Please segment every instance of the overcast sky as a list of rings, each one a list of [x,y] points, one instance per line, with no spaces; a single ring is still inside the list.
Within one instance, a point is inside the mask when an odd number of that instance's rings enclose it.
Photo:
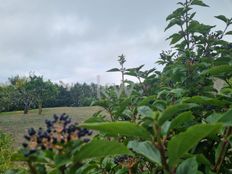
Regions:
[[[164,33],[164,29],[166,25],[165,19],[168,14],[176,8],[177,0],[0,0],[0,82],[6,82],[9,76],[18,75],[27,75],[31,72],[43,76],[47,79],[57,82],[61,80],[68,83],[77,82],[96,82],[96,76],[100,75],[102,83],[114,83],[119,81],[120,74],[106,73],[106,70],[118,66],[116,61],[119,54],[125,54],[127,59],[126,67],[131,67],[138,66],[144,63],[146,68],[156,67],[160,69],[155,63],[158,59],[160,52],[169,48],[165,38],[171,33]],[[210,0],[206,1],[212,8],[196,8],[199,12],[198,17],[200,20],[209,24],[218,24],[223,27],[223,23],[217,21],[213,16],[222,14],[232,18],[232,0]]]

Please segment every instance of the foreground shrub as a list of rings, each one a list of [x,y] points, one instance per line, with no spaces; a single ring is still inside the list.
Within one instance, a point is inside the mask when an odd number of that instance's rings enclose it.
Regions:
[[[82,170],[84,163],[82,162],[90,158],[100,157],[103,156],[119,154],[129,154],[130,152],[126,147],[115,141],[108,141],[98,138],[94,139],[90,142],[89,137],[92,135],[92,131],[90,131],[85,128],[80,127],[77,123],[73,124],[71,122],[71,118],[63,113],[61,116],[54,115],[53,120],[46,120],[46,129],[44,130],[40,127],[37,131],[33,128],[28,129],[27,135],[24,136],[25,140],[20,151],[16,154],[14,154],[13,159],[17,161],[23,161],[27,164],[28,168],[28,172],[35,174],[58,173],[75,173],[78,169]]]
[[[4,172],[12,167],[12,163],[11,158],[13,152],[12,149],[13,151],[12,144],[12,140],[10,136],[4,133],[0,132],[0,173],[4,173]]]

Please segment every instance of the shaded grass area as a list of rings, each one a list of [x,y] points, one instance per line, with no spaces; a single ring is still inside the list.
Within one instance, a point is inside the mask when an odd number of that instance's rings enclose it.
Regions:
[[[33,127],[37,129],[40,127],[45,127],[45,120],[48,119],[52,118],[53,114],[60,114],[65,113],[69,115],[72,119],[73,122],[81,122],[85,120],[91,116],[91,115],[100,110],[102,110],[102,108],[98,107],[60,107],[58,108],[47,108],[43,109],[43,111],[42,115],[38,115],[38,110],[30,110],[28,114],[24,115],[22,111],[10,112],[0,113],[0,130],[11,135],[13,139],[13,143],[16,148],[24,141],[23,137],[26,132],[28,128]]]

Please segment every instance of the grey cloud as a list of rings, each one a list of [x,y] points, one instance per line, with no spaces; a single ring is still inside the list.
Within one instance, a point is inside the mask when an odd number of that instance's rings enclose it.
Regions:
[[[117,56],[123,53],[126,54],[128,60],[126,65],[129,67],[138,66],[145,63],[147,69],[152,67],[157,59],[161,50],[168,49],[168,44],[165,40],[171,31],[164,33],[164,28],[166,25],[165,19],[168,14],[176,8],[176,1],[171,0],[147,0],[143,1],[139,0],[100,0],[96,1],[90,0],[21,0],[0,0],[0,19],[1,23],[0,32],[0,81],[5,82],[9,76],[19,74],[25,75],[32,71],[45,77],[57,82],[62,79],[65,82],[96,82],[96,76],[101,75],[102,83],[108,83],[119,82],[121,76],[111,73],[104,73],[108,69],[117,66]],[[228,16],[232,16],[232,5],[231,0],[210,1],[205,1],[211,5],[211,9],[197,9],[201,20],[222,25],[219,21],[215,20],[212,15],[223,14]],[[157,68],[161,68],[156,65]]]

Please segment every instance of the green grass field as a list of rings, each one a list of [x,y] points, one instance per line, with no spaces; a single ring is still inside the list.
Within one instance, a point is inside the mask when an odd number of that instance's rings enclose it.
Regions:
[[[16,147],[18,146],[24,141],[23,137],[26,132],[28,128],[32,127],[37,128],[46,126],[45,125],[45,120],[50,118],[55,114],[60,114],[65,113],[69,115],[72,119],[73,122],[81,122],[85,120],[91,116],[94,113],[102,109],[99,107],[60,107],[58,108],[47,108],[43,109],[43,111],[42,115],[37,115],[38,111],[36,110],[31,110],[30,109],[29,114],[25,115],[21,111],[0,113],[0,130],[11,135],[13,139],[15,148]]]

